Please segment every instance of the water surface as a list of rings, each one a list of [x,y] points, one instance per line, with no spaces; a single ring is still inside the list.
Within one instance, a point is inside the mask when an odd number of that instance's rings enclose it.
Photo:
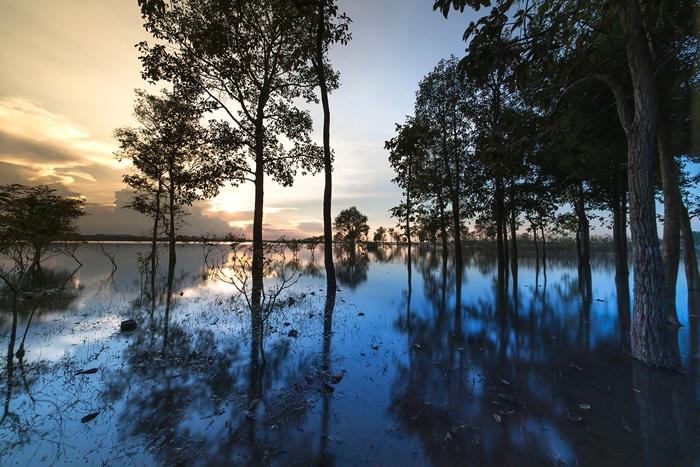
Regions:
[[[231,257],[227,246],[180,245],[173,295],[164,294],[165,266],[158,277],[159,290],[154,300],[136,258],[148,255],[147,244],[107,244],[103,247],[115,255],[116,270],[97,245],[87,245],[78,252],[82,267],[67,257],[47,260],[39,289],[23,298],[19,333],[21,338],[31,309],[38,309],[27,332],[24,360],[3,369],[0,389],[5,396],[0,438],[1,465],[416,465],[697,465],[700,460],[700,394],[698,379],[698,296],[687,292],[681,266],[677,303],[684,327],[667,335],[685,370],[681,373],[652,370],[634,362],[629,355],[630,279],[615,277],[612,255],[598,254],[587,268],[579,268],[574,256],[560,254],[537,267],[533,256],[522,253],[517,270],[499,274],[494,255],[473,251],[461,272],[434,247],[413,249],[409,269],[406,247],[386,246],[376,250],[336,251],[338,293],[326,294],[322,251],[285,252],[285,259],[266,280],[270,287],[299,270],[298,281],[279,296],[280,304],[265,324],[265,366],[250,341],[251,315],[235,287],[209,267]],[[0,330],[5,344],[9,340],[11,317],[6,289]],[[121,333],[118,325],[127,318],[139,323],[136,332]]]

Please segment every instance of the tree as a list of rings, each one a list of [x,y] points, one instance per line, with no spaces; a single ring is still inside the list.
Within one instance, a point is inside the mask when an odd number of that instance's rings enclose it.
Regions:
[[[158,237],[158,224],[162,224],[169,237],[169,279],[174,273],[176,258],[176,218],[181,217],[185,206],[191,206],[195,200],[205,199],[216,195],[222,183],[220,175],[223,169],[213,155],[208,133],[201,125],[202,110],[191,95],[163,90],[161,96],[150,95],[142,91],[137,91],[137,98],[134,108],[134,116],[141,126],[137,128],[125,127],[117,129],[114,135],[121,147],[115,154],[118,160],[131,160],[137,173],[124,176],[124,182],[135,189],[137,193],[128,207],[153,218],[151,263],[152,285],[155,276],[156,244]],[[167,202],[167,209],[162,208],[163,202]]]
[[[334,227],[336,230],[334,241],[347,243],[353,245],[359,241],[364,241],[369,231],[369,227],[367,223],[368,217],[363,214],[354,206],[341,211],[336,217],[334,221]]]
[[[7,195],[7,201],[0,203],[0,251],[5,252],[9,248],[20,243],[29,245],[33,251],[33,255],[31,267],[35,269],[40,267],[42,259],[55,243],[62,240],[72,240],[79,234],[75,222],[86,213],[81,209],[85,202],[85,198],[66,198],[55,194],[56,190],[42,185],[33,187],[16,184],[0,186],[0,191]]]
[[[327,61],[328,50],[331,43],[339,42],[344,45],[350,40],[350,35],[347,31],[349,20],[345,14],[337,15],[337,7],[334,0],[292,0],[293,3],[304,10],[310,21],[314,45],[314,53],[311,57],[311,62],[318,79],[318,84],[320,91],[324,117],[323,128],[323,164],[325,179],[323,204],[324,236],[325,249],[324,254],[327,284],[327,289],[333,291],[337,288],[335,269],[333,263],[331,211],[332,191],[332,154],[330,146],[330,109],[328,97],[329,86],[327,77],[334,75]],[[333,22],[333,18],[338,18],[338,23]]]
[[[384,243],[386,239],[387,231],[383,226],[379,226],[381,227],[378,227],[373,236],[373,241],[379,243]]]
[[[308,111],[303,111],[294,105],[298,98],[314,101],[317,78],[309,64],[308,23],[292,3],[275,0],[248,1],[186,0],[166,4],[163,0],[139,0],[145,27],[159,43],[151,47],[146,41],[139,44],[144,78],[152,82],[166,80],[204,96],[207,109],[219,111],[228,118],[217,123],[217,146],[228,158],[228,177],[235,185],[250,181],[254,184],[252,287],[251,295],[254,342],[261,331],[261,306],[264,270],[263,233],[264,183],[266,175],[284,186],[291,186],[299,169],[304,173],[315,173],[323,167],[322,150],[311,141],[312,120]],[[327,76],[328,89],[337,87],[337,75]]]
[[[465,33],[465,40],[471,38],[463,68],[481,75],[495,64],[511,63],[514,71],[510,80],[515,83],[532,68],[541,68],[549,74],[549,90],[560,96],[562,90],[577,84],[568,82],[574,68],[587,75],[583,78],[601,81],[608,85],[615,96],[618,115],[627,138],[630,200],[630,224],[635,255],[634,270],[634,305],[631,332],[631,349],[634,357],[650,366],[675,367],[665,348],[664,326],[667,311],[666,286],[656,225],[653,184],[653,159],[659,109],[657,76],[667,64],[667,58],[678,50],[668,49],[655,62],[649,39],[654,33],[653,27],[662,24],[674,25],[673,18],[667,13],[656,15],[637,0],[609,0],[584,4],[562,0],[526,2],[524,9],[519,6],[513,10],[513,21],[509,22],[508,17],[514,4],[514,0],[500,0],[490,14],[471,24]],[[478,8],[491,4],[488,0],[435,0],[434,7],[447,15],[452,7],[462,10],[467,6]],[[682,26],[671,47],[683,47],[690,33]],[[597,50],[611,50],[610,60],[599,64]],[[683,25],[692,19],[692,7]],[[681,4],[689,5],[694,2],[688,1]],[[629,82],[622,81],[629,76]]]

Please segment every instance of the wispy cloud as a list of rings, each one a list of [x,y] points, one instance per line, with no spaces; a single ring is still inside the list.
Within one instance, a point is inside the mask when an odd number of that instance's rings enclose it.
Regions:
[[[58,184],[66,185],[96,201],[111,197],[121,181],[121,174],[126,166],[114,160],[113,151],[117,148],[112,144],[92,139],[85,127],[70,121],[67,117],[47,111],[38,103],[20,97],[0,98],[0,160],[7,169],[1,177],[2,183]]]

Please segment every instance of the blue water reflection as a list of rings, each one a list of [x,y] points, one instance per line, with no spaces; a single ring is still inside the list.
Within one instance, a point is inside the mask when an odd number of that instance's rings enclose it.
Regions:
[[[669,338],[684,367],[684,373],[659,372],[638,365],[628,356],[631,290],[629,277],[616,277],[612,255],[597,254],[589,267],[579,267],[574,255],[550,253],[546,267],[522,253],[516,270],[498,271],[494,254],[472,250],[461,271],[435,247],[414,248],[409,266],[406,247],[386,246],[370,252],[363,248],[335,251],[339,291],[326,294],[322,252],[287,253],[285,266],[303,274],[265,325],[266,365],[262,365],[250,341],[250,313],[232,285],[221,281],[215,269],[231,256],[227,245],[180,245],[173,294],[164,293],[165,269],[157,278],[161,288],[153,294],[138,265],[138,254],[147,255],[148,245],[107,243],[103,248],[115,257],[116,270],[101,247],[87,245],[77,255],[84,265],[76,271],[71,259],[56,257],[47,262],[35,293],[22,299],[19,328],[22,334],[31,309],[37,309],[26,339],[26,356],[3,369],[4,416],[0,432],[0,462],[4,465],[28,465],[42,461],[50,465],[94,464],[103,465],[286,465],[295,463],[315,465],[450,465],[643,464],[696,465],[700,459],[700,393],[698,381],[698,295],[687,293],[681,266],[678,295],[680,330],[669,330]],[[8,339],[11,320],[5,292],[0,326],[4,341]],[[118,331],[122,319],[136,319],[139,328],[131,334]]]

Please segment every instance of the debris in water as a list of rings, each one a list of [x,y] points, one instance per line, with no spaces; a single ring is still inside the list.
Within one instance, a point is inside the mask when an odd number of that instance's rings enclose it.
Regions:
[[[358,316],[365,316],[365,313],[361,312],[360,313],[359,311]]]
[[[500,415],[494,413],[493,415],[496,421],[500,423],[502,420],[500,416]]]
[[[579,408],[584,410],[588,410],[590,409],[590,405],[586,404],[581,404],[580,403]]]
[[[576,422],[580,422],[583,420],[582,416],[578,414],[573,412],[569,412],[566,417],[569,421]]]
[[[98,416],[100,412],[96,412],[85,416],[81,419],[81,423],[86,423],[94,419]]]
[[[131,332],[136,330],[137,328],[137,322],[131,319],[130,320],[126,320],[121,322],[120,328],[121,332]]]
[[[370,345],[371,349],[376,350],[378,350],[378,346],[376,345],[372,345],[372,344]]]
[[[344,373],[342,372],[337,374],[336,374],[331,377],[331,383],[334,384],[338,384],[342,379],[344,375]]]
[[[77,372],[73,375],[89,374],[93,374],[97,372],[98,370],[98,368],[90,368],[92,369],[82,370]]]
[[[298,337],[298,333],[299,334],[297,330],[292,329],[292,330],[289,331],[288,336],[288,337],[292,337],[294,338]]]

